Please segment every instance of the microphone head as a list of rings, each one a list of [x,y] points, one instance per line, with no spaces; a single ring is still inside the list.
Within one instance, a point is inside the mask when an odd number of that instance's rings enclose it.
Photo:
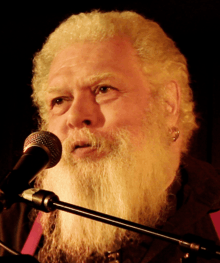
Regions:
[[[46,168],[50,168],[54,166],[60,161],[62,153],[62,146],[60,141],[57,136],[50,132],[46,131],[39,131],[31,134],[27,137],[24,143],[23,152],[25,153],[29,148],[34,146],[42,148],[47,152],[49,159],[49,161],[46,167]]]

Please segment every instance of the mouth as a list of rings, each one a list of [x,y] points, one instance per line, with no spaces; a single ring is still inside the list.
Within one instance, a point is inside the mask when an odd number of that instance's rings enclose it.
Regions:
[[[72,151],[71,151],[73,155],[76,159],[90,158],[95,159],[103,157],[106,153],[103,151],[101,146],[100,143],[96,142],[97,143],[93,143],[88,140],[76,140],[72,146]]]
[[[87,143],[83,144],[75,144],[74,149],[73,147],[73,151],[74,151],[80,148],[85,148],[92,147],[92,145],[90,144],[85,144]]]
[[[79,159],[87,157],[91,157],[97,154],[97,148],[93,145],[90,143],[83,141],[78,141],[74,143],[72,152],[77,159]]]
[[[87,140],[78,140],[76,141],[75,141],[73,145],[72,150],[74,152],[77,150],[83,149],[81,150],[88,148],[86,149],[91,149],[96,148],[92,143]]]

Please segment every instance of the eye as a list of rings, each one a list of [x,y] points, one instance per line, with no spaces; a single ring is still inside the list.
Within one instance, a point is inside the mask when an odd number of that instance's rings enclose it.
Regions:
[[[96,88],[94,92],[95,94],[95,95],[108,93],[109,91],[115,89],[113,87],[109,86],[105,85],[107,86],[100,86]]]
[[[117,88],[107,85],[99,85],[101,86],[97,86],[94,91],[95,98],[97,103],[101,104],[102,103],[108,103],[113,100],[117,99],[119,95],[119,92]]]
[[[58,97],[51,98],[50,103],[50,111],[55,115],[61,115],[65,113],[69,108],[71,105],[73,98],[68,96],[56,96]]]
[[[59,105],[63,103],[64,100],[61,96],[60,98],[56,98],[52,100],[52,106],[57,105]]]
[[[59,105],[65,104],[63,103],[73,100],[69,97],[64,96],[60,97],[57,97],[53,99],[52,98],[51,105],[52,108],[56,106],[61,106]]]

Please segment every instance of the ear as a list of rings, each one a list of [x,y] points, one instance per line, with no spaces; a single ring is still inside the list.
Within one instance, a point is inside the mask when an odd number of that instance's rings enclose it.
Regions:
[[[180,105],[180,95],[181,97],[180,91],[180,87],[177,82],[173,81],[170,81],[165,87],[165,110],[167,114],[168,119],[168,123],[169,127],[173,127],[177,126],[179,117]]]

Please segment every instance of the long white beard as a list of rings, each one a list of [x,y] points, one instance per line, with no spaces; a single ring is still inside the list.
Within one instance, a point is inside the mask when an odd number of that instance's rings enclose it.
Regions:
[[[55,167],[43,173],[42,182],[40,178],[38,184],[45,189],[55,192],[59,196],[60,200],[142,224],[150,226],[155,226],[162,217],[162,213],[167,205],[167,186],[169,181],[175,177],[177,164],[173,162],[170,152],[168,140],[163,131],[158,126],[151,124],[151,129],[144,130],[143,134],[138,136],[138,140],[135,142],[127,131],[123,130],[119,132],[112,133],[109,140],[101,136],[96,136],[92,134],[86,129],[78,130],[69,138],[64,142],[63,147],[64,154],[59,164]],[[67,259],[72,262],[84,262],[94,251],[102,255],[107,251],[119,249],[122,241],[132,235],[124,230],[98,222],[60,211],[52,215],[45,214],[42,221],[47,241],[40,254],[40,258],[41,262],[61,262],[62,250]],[[109,152],[106,156],[95,161],[88,158],[77,162],[72,158],[71,151],[72,143],[76,138],[80,140],[81,136],[90,140],[92,145],[99,148],[101,152],[105,151]],[[142,146],[140,149],[136,149],[135,145],[141,142]]]

